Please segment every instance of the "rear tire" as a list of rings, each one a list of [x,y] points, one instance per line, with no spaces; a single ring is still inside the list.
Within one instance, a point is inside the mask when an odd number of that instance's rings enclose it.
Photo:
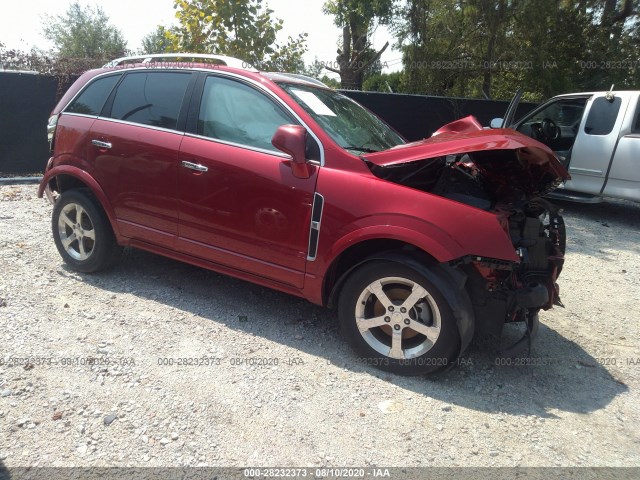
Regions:
[[[355,270],[345,282],[338,301],[338,313],[343,333],[360,356],[359,361],[400,375],[417,375],[433,373],[446,368],[454,361],[460,349],[460,338],[451,307],[437,288],[426,277],[410,267],[396,262],[376,260],[367,263]]]
[[[52,230],[56,246],[65,263],[77,272],[90,273],[105,269],[116,263],[120,256],[122,249],[117,243],[110,223],[100,204],[87,190],[70,190],[61,194],[54,206],[52,217]]]

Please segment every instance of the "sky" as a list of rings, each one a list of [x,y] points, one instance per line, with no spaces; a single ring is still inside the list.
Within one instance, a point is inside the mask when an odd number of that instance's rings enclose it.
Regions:
[[[332,66],[336,59],[337,42],[342,33],[333,23],[333,17],[324,15],[321,10],[324,0],[263,0],[274,12],[274,16],[284,20],[283,29],[280,33],[279,40],[284,41],[288,35],[295,37],[300,33],[308,33],[307,45],[309,50],[305,56],[305,63],[310,64],[315,58]],[[53,45],[42,36],[43,24],[49,19],[65,12],[72,1],[30,0],[27,5],[17,1],[4,2],[0,19],[0,40],[6,47],[28,50],[34,47],[49,50]],[[121,30],[128,43],[128,48],[134,51],[141,47],[142,37],[155,30],[157,25],[169,26],[175,23],[175,11],[173,7],[173,0],[79,0],[80,5],[99,5],[109,17],[112,24]],[[384,73],[401,69],[400,53],[391,49],[393,40],[385,28],[380,26],[372,38],[374,47],[380,49],[387,40],[390,44],[381,59]]]

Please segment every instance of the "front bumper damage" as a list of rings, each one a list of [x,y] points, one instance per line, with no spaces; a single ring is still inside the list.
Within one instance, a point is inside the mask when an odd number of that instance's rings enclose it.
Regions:
[[[539,311],[562,305],[559,295],[559,288],[556,281],[563,267],[566,241],[566,233],[561,213],[547,201],[535,197],[525,208],[502,213],[502,219],[505,229],[509,234],[520,261],[516,262],[472,256],[461,259],[454,265],[467,274],[467,290],[472,301],[476,326],[476,337],[494,346],[501,357],[530,356],[531,344],[539,329]],[[519,340],[505,348],[501,344],[504,325],[514,323],[524,324],[525,332]]]

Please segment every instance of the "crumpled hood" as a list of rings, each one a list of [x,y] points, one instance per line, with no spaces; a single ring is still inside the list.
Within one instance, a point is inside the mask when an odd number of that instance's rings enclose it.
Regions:
[[[438,158],[444,156],[498,150],[514,150],[518,153],[517,157],[520,161],[544,170],[560,179],[567,179],[571,177],[553,152],[545,145],[529,137],[510,129],[483,129],[474,117],[470,116],[444,126],[427,139],[402,145],[384,151],[360,155],[368,162],[381,167],[397,165],[405,163]]]

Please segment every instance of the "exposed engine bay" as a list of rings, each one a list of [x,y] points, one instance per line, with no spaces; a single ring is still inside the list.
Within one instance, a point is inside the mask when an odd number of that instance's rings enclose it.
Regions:
[[[511,240],[521,262],[470,256],[451,262],[451,266],[461,269],[467,276],[466,287],[473,304],[476,321],[476,336],[499,337],[506,322],[526,322],[527,332],[518,345],[529,342],[537,327],[537,314],[540,309],[548,309],[555,305],[562,305],[556,280],[562,269],[566,242],[566,232],[563,220],[558,209],[541,196],[557,187],[561,179],[542,164],[531,159],[531,155],[540,154],[525,148],[474,152],[382,166],[368,163],[373,173],[380,178],[462,203],[495,214]]]

